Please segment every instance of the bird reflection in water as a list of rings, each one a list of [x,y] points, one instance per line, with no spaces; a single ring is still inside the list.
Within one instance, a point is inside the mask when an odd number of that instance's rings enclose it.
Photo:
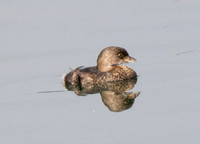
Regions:
[[[120,112],[128,109],[131,108],[134,102],[136,97],[141,93],[139,92],[127,92],[134,88],[135,85],[137,81],[137,78],[133,79],[132,79],[120,81],[108,82],[103,84],[93,85],[89,85],[79,86],[81,85],[75,86],[68,83],[64,83],[64,85],[69,91],[73,91],[79,96],[84,96],[88,94],[93,94],[100,93],[103,103],[108,107],[110,111],[116,112]]]

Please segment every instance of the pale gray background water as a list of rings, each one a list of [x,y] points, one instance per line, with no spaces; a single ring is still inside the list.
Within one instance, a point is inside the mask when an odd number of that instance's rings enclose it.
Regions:
[[[199,114],[200,104],[200,40],[200,2],[196,0],[155,0],[151,1],[135,0],[90,0],[86,1],[76,0],[59,0],[33,1],[20,0],[16,1],[10,0],[0,0],[0,117],[0,144],[96,144],[125,143],[130,144],[134,143],[145,144],[153,143],[158,144],[186,144],[190,143],[195,144],[200,144],[200,118]],[[104,105],[99,94],[91,95],[84,97],[78,97],[72,92],[65,90],[61,83],[61,78],[64,73],[69,72],[69,67],[74,68],[82,65],[87,66],[95,65],[98,53],[105,47],[112,45],[119,46],[126,48],[131,56],[135,57],[139,62],[130,65],[140,76],[134,91],[141,91],[132,108],[119,113],[111,112]],[[62,90],[60,92],[38,93],[41,92]]]

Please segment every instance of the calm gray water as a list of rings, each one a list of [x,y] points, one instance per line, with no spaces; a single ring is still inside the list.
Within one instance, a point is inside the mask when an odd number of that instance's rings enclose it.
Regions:
[[[0,0],[0,106],[0,143],[5,144],[95,144],[125,143],[130,144],[134,143],[145,144],[153,143],[158,144],[186,144],[190,143],[195,144],[200,144],[200,99],[199,95],[200,91],[200,44],[199,40],[200,34],[200,2],[196,0],[156,0],[152,1],[130,0],[109,0],[96,1],[92,0],[86,1],[77,0],[41,1],[27,1],[23,0],[15,1]],[[130,109],[120,112],[111,112],[103,103],[100,94],[89,95],[84,97],[78,96],[73,92],[66,90],[62,84],[62,75],[81,65],[88,66],[96,65],[96,59],[99,53],[103,48],[111,45],[125,47],[130,55],[137,59],[137,63],[129,64],[139,75],[138,81],[133,90],[141,92]]]

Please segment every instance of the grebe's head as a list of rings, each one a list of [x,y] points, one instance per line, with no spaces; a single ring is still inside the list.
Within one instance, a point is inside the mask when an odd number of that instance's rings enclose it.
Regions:
[[[113,66],[119,65],[123,63],[134,62],[136,61],[136,59],[130,56],[129,55],[127,51],[123,48],[119,47],[112,46],[108,47],[102,50],[99,55],[97,61],[97,66],[98,70],[102,72],[106,72],[111,70],[115,67]]]

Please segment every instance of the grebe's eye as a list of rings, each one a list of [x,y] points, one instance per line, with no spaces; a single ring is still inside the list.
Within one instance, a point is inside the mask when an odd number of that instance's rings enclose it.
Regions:
[[[124,57],[122,53],[119,53],[118,56],[119,58],[123,58]]]

